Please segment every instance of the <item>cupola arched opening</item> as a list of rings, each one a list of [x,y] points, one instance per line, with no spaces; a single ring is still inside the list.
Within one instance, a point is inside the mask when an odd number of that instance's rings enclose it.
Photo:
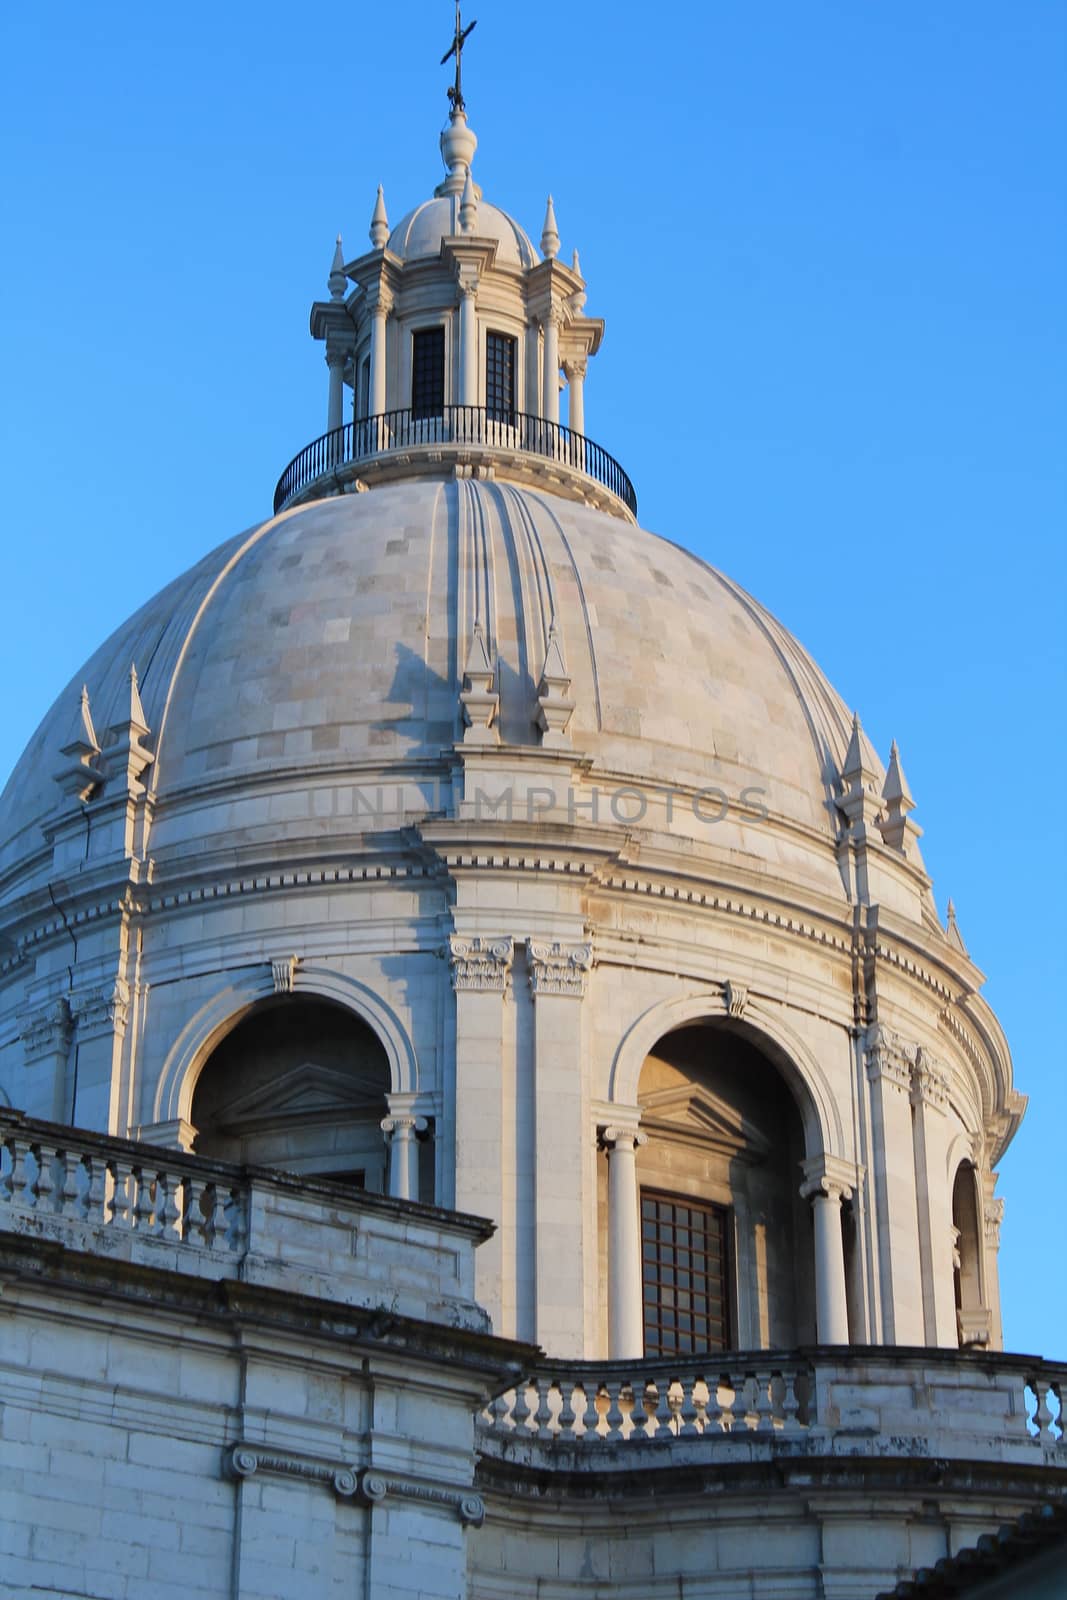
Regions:
[[[806,1140],[800,1110],[782,1074],[758,1045],[724,1020],[709,1019],[686,1024],[664,1035],[646,1055],[637,1087],[644,1141],[637,1149],[645,1352],[649,1355],[724,1349],[786,1348],[816,1338],[815,1264],[810,1207],[800,1194]]]
[[[191,1102],[196,1152],[210,1157],[277,1168],[300,1175],[325,1177],[380,1192],[387,1188],[387,1150],[381,1124],[389,1110],[390,1068],[385,1048],[371,1027],[354,1013],[330,1001],[298,994],[265,999],[256,1004],[212,1051],[199,1074]]]
[[[962,1161],[956,1170],[952,1193],[953,1258],[955,1302],[960,1346],[989,1344],[991,1331],[991,1319],[983,1289],[978,1171],[970,1161]]]

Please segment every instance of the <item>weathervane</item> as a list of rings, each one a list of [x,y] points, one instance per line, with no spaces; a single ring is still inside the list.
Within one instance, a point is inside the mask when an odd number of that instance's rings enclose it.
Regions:
[[[465,111],[465,103],[462,92],[462,52],[465,41],[476,25],[476,19],[470,23],[466,29],[462,28],[460,0],[457,0],[456,9],[455,35],[449,50],[441,59],[442,66],[454,55],[456,60],[455,84],[446,89],[453,114]]]

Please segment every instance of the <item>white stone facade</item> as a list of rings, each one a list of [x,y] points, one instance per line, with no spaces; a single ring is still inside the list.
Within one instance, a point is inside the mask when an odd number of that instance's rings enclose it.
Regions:
[[[577,266],[563,268],[551,201],[538,254],[520,227],[482,199],[469,170],[475,142],[459,106],[442,141],[447,179],[392,231],[379,194],[368,255],[335,266],[311,328],[327,345],[330,429],[282,480],[276,515],[204,557],[103,644],[47,716],[0,798],[0,1107],[0,1209],[4,1493],[18,1493],[10,1553],[25,1593],[157,1594],[445,1596],[863,1596],[1024,1508],[1034,1493],[1061,1494],[1060,1372],[1000,1357],[996,1165],[1023,1112],[1006,1044],[954,920],[939,922],[897,747],[886,765],[798,641],[727,577],[636,525],[630,481],[584,434],[584,370],[601,337]],[[427,403],[415,336],[436,328],[444,356]],[[149,1475],[163,1458],[183,1507],[168,1519]]]

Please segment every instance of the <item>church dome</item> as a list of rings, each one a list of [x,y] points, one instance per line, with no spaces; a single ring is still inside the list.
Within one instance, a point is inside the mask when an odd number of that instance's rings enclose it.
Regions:
[[[415,207],[391,230],[388,243],[390,252],[405,262],[438,255],[442,239],[458,236],[462,232],[459,215],[462,196],[452,193],[437,196]],[[540,258],[525,230],[503,210],[481,199],[478,204],[478,231],[480,236],[498,241],[496,264],[525,270],[535,265]]]
[[[834,791],[849,737],[851,714],[801,646],[771,615],[728,578],[685,550],[606,513],[511,484],[456,480],[403,482],[303,505],[225,543],[145,605],[94,654],[44,719],[0,798],[0,827],[9,863],[33,852],[59,795],[54,781],[84,681],[98,735],[128,714],[130,666],[135,664],[155,761],[144,779],[157,802],[152,848],[164,849],[167,806],[214,794],[200,825],[204,834],[231,826],[241,787],[335,785],[340,773],[412,772],[449,759],[464,730],[461,696],[477,627],[483,640],[498,699],[492,733],[503,750],[550,759],[537,722],[550,637],[564,704],[574,708],[552,760],[585,763],[591,783],[643,786],[654,797],[643,828],[658,827],[655,794],[673,784],[686,793],[715,789],[726,797],[725,827],[696,829],[692,807],[680,803],[666,829],[743,849],[753,861],[770,856],[841,891],[833,870]],[[744,826],[754,809],[781,826]],[[306,826],[314,834],[329,824],[312,808]],[[613,818],[619,824],[639,808],[636,799]]]

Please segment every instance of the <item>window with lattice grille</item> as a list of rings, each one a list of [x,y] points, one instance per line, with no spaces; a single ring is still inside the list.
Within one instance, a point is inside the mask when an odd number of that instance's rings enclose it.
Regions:
[[[727,1349],[730,1342],[730,1309],[728,1289],[728,1211],[722,1207],[697,1202],[685,1197],[642,1190],[641,1199],[645,1352],[647,1356],[697,1353]]]
[[[486,359],[487,389],[486,405],[489,415],[497,420],[510,420],[514,415],[515,399],[516,340],[512,337],[490,331],[487,335],[487,355]]]
[[[415,418],[438,416],[442,413],[444,404],[444,329],[439,327],[416,331],[413,336],[412,361],[412,413]]]

